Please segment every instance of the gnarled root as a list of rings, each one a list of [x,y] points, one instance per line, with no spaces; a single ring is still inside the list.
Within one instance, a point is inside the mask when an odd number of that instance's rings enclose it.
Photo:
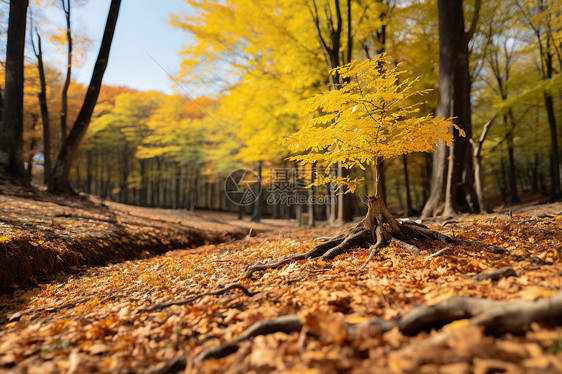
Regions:
[[[301,260],[315,258],[319,258],[323,260],[330,260],[354,248],[370,248],[370,254],[362,269],[372,260],[379,250],[392,242],[414,255],[419,254],[419,247],[415,244],[431,241],[436,241],[453,245],[463,245],[471,247],[480,247],[491,253],[498,254],[507,254],[507,250],[493,245],[477,242],[458,240],[441,233],[434,231],[423,225],[411,222],[400,222],[395,219],[385,205],[382,199],[371,195],[368,202],[368,212],[365,218],[354,227],[333,237],[304,253],[286,255],[273,262],[265,264],[257,263],[247,267],[244,277],[249,278],[256,272],[278,267],[295,260]]]
[[[371,325],[383,333],[396,327],[404,334],[413,336],[420,332],[435,328],[439,328],[451,322],[462,319],[468,319],[470,325],[483,327],[486,333],[498,335],[509,333],[521,333],[529,330],[533,322],[552,320],[555,324],[560,325],[562,313],[562,291],[548,298],[543,298],[533,301],[524,301],[506,302],[468,297],[458,296],[442,301],[434,305],[428,306],[423,305],[416,307],[394,320],[388,320],[378,317],[372,317],[359,324],[350,324],[346,325],[348,335],[352,336],[365,327]],[[220,345],[211,347],[203,350],[194,358],[193,363],[197,365],[211,358],[221,358],[236,352],[240,343],[257,336],[280,332],[289,333],[301,330],[305,324],[298,315],[290,314],[273,319],[256,322],[236,338]],[[179,357],[145,373],[149,374],[174,372],[185,368],[187,361],[186,357]]]

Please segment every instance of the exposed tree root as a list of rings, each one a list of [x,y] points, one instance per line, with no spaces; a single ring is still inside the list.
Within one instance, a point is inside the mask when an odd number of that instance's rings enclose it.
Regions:
[[[471,241],[458,240],[441,233],[434,231],[423,225],[412,222],[403,222],[397,221],[386,207],[382,199],[371,195],[368,201],[368,212],[365,218],[354,227],[327,240],[304,253],[286,255],[273,262],[265,264],[261,263],[256,263],[247,267],[244,275],[247,279],[256,272],[278,267],[293,261],[315,258],[330,260],[356,247],[371,248],[369,257],[362,267],[363,268],[372,260],[380,248],[387,246],[392,242],[405,249],[414,255],[419,253],[418,244],[430,241],[436,241],[451,245],[462,245],[470,247],[480,247],[491,253],[498,254],[508,254],[507,250],[493,245]]]
[[[238,289],[248,296],[251,297],[257,294],[258,292],[253,293],[249,291],[243,286],[239,284],[232,284],[226,287],[221,287],[213,291],[210,291],[198,294],[182,300],[177,300],[166,302],[161,303],[148,307],[140,311],[145,311],[149,312],[159,310],[170,307],[176,305],[184,305],[189,304],[205,296],[212,295],[221,295],[229,291],[234,289]]]
[[[300,318],[295,314],[290,314],[270,320],[256,322],[235,339],[222,345],[206,349],[199,353],[194,359],[194,363],[199,363],[210,358],[219,358],[224,357],[237,351],[239,343],[259,335],[265,335],[280,332],[289,333],[294,331],[298,331],[302,328],[303,324]]]
[[[486,332],[493,334],[520,333],[528,330],[531,323],[551,319],[556,323],[562,323],[562,291],[549,298],[544,298],[534,301],[505,302],[467,297],[454,297],[443,301],[431,306],[418,306],[395,320],[387,320],[377,317],[371,318],[359,324],[347,324],[348,336],[352,336],[368,325],[373,326],[382,332],[389,331],[397,326],[401,332],[408,335],[414,335],[422,331],[441,327],[456,320],[465,319],[470,319],[470,324],[484,327]],[[288,333],[301,330],[303,323],[297,315],[291,314],[270,320],[257,322],[251,326],[235,339],[218,346],[205,349],[196,356],[193,362],[197,364],[211,358],[220,358],[230,355],[238,350],[238,344],[255,336],[281,332]],[[178,369],[178,363],[183,363],[185,368],[186,359],[176,358],[164,367]]]
[[[532,322],[555,318],[558,324],[562,323],[562,291],[549,298],[542,298],[535,301],[517,301],[511,303],[467,297],[454,297],[431,306],[422,306],[415,308],[401,317],[397,325],[403,333],[411,335],[435,327],[439,327],[456,320],[463,319],[471,319],[470,324],[484,327],[488,333],[500,334],[509,333],[519,333],[527,330]]]
[[[163,363],[152,369],[143,370],[143,374],[164,374],[181,372],[186,368],[187,364],[187,357],[181,356],[171,360]]]
[[[505,268],[498,269],[488,273],[482,273],[472,276],[471,278],[477,281],[482,281],[488,279],[495,281],[499,280],[502,276],[506,278],[512,276],[517,276],[517,275],[514,269],[510,267],[503,267]]]
[[[401,332],[408,335],[414,335],[422,331],[434,328],[439,328],[453,321],[463,319],[468,319],[486,312],[486,310],[494,308],[503,303],[498,301],[458,296],[440,302],[434,305],[428,306],[419,306],[409,311],[400,318],[397,324]]]

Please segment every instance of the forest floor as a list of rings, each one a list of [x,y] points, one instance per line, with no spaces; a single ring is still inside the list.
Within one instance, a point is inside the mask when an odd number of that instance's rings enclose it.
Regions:
[[[130,207],[86,197],[71,201],[30,190],[13,190],[4,185],[0,200],[0,277],[11,268],[13,274],[18,263],[4,264],[7,254],[14,254],[18,248],[33,258],[39,250],[52,252],[61,257],[31,270],[64,262],[70,254],[81,260],[53,282],[19,290],[0,297],[0,371],[39,373],[123,372],[280,373],[562,373],[562,318],[541,318],[520,325],[521,331],[499,331],[489,324],[477,323],[480,311],[433,315],[414,330],[405,327],[408,318],[428,305],[444,305],[458,295],[491,302],[485,309],[502,310],[494,322],[500,326],[511,304],[520,315],[531,305],[554,300],[562,288],[562,203],[513,207],[511,216],[500,214],[458,217],[454,220],[429,222],[429,227],[457,238],[475,240],[506,248],[510,255],[496,255],[471,247],[426,247],[416,256],[391,244],[363,269],[359,269],[370,253],[361,248],[330,261],[304,260],[242,279],[245,267],[257,261],[269,261],[286,254],[305,251],[318,243],[318,238],[339,232],[333,228],[297,228],[286,222],[266,221],[252,230],[257,236],[247,236],[251,223],[222,222],[218,217]],[[508,267],[512,269],[486,279],[485,274]],[[166,306],[160,303],[179,300],[181,305]],[[46,272],[45,279],[53,279],[57,271]],[[450,310],[459,309],[459,303],[446,304]],[[143,255],[147,258],[110,263]],[[101,266],[84,269],[83,265],[95,265],[98,259]],[[96,257],[87,255],[95,249]]]
[[[251,229],[254,234],[279,229],[290,224],[286,221],[278,222],[268,219],[259,224],[237,220],[235,214],[218,214],[211,212],[196,214],[183,210],[151,209],[115,203],[89,195],[81,195],[76,198],[52,195],[34,188],[26,188],[0,182],[0,294],[32,286],[56,279],[63,279],[69,274],[78,272],[86,266],[97,265],[142,257],[148,257],[176,249],[194,248],[206,244],[228,242],[246,237]]]

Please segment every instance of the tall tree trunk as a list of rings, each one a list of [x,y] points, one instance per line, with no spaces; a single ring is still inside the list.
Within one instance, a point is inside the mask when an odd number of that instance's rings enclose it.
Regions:
[[[71,28],[71,0],[61,0],[61,4],[65,15],[66,23],[67,53],[67,68],[65,80],[62,91],[61,96],[60,128],[60,137],[61,143],[62,145],[66,137],[67,129],[68,96],[68,90],[71,82],[72,62],[72,49],[73,51]]]
[[[65,140],[60,150],[49,186],[49,191],[55,193],[73,193],[68,180],[69,173],[76,151],[88,128],[101,88],[103,78],[107,65],[113,37],[121,3],[121,0],[112,0],[111,2],[103,37],[98,56],[94,68],[89,86],[81,109],[69,135]]]
[[[32,180],[33,161],[35,154],[35,149],[37,145],[37,140],[35,136],[32,136],[30,145],[29,150],[27,154],[27,161],[26,159],[27,166],[26,173],[27,171],[26,181],[30,184]],[[31,133],[35,133],[36,128],[38,119],[38,115],[32,113],[32,118]]]
[[[174,162],[173,166],[174,166],[175,181],[174,186],[174,197],[173,208],[178,210],[180,203],[181,181],[181,170],[180,166],[178,162]]]
[[[409,179],[408,168],[407,159],[407,155],[403,154],[402,160],[403,160],[404,177],[406,192],[406,215],[408,216],[412,216],[413,214],[412,202],[411,195]]]
[[[309,215],[309,225],[311,226],[315,226],[315,214],[314,210],[315,204],[314,200],[315,198],[315,192],[316,188],[317,187],[313,186],[309,188],[308,195],[308,206],[307,210]],[[311,169],[311,177],[310,184],[314,183],[315,180],[316,164],[314,163]]]
[[[421,171],[422,183],[422,206],[424,206],[427,201],[429,197],[430,193],[432,166],[432,156],[426,152],[424,155],[424,166]]]
[[[536,151],[534,154],[534,160],[532,164],[530,164],[531,182],[531,184],[532,192],[535,193],[539,192],[538,173],[538,164],[539,166],[538,158],[538,154]]]
[[[508,113],[503,116],[504,123],[509,129],[506,138],[508,154],[508,176],[510,189],[511,201],[512,204],[520,202],[520,199],[517,190],[516,169],[514,153],[514,136],[515,126],[513,114],[510,108]]]
[[[38,99],[41,113],[42,127],[42,134],[43,154],[44,162],[43,166],[44,170],[43,177],[44,175],[44,184],[48,185],[51,175],[52,168],[51,159],[50,134],[50,123],[46,93],[47,92],[46,77],[44,67],[42,49],[42,43],[40,35],[36,31],[37,43],[37,51],[33,42],[32,44],[37,60],[37,64],[40,82],[40,90],[38,94]],[[31,35],[32,43],[33,41],[33,35]]]
[[[336,219],[337,196],[335,191],[335,187],[333,183],[328,184],[328,193],[330,197],[330,204],[326,205],[329,211],[327,215],[328,215],[328,223],[331,224],[335,223]]]
[[[256,184],[258,189],[256,192],[256,200],[254,203],[253,211],[251,219],[254,222],[260,222],[261,216],[261,197],[262,187],[261,183],[262,175],[262,161],[258,161],[258,183]]]
[[[500,191],[501,191],[504,204],[508,203],[507,202],[508,189],[507,185],[507,181],[505,169],[505,164],[504,159],[502,156],[500,160],[501,172],[501,180],[499,180],[500,186]]]
[[[190,196],[190,211],[193,212],[195,211],[197,205],[198,191],[199,176],[197,172],[193,172],[194,176],[193,185]]]
[[[557,128],[552,96],[545,93],[544,98],[548,118],[551,141],[551,190],[550,192],[552,201],[562,196],[561,189],[560,173],[559,152],[557,133]]]
[[[338,195],[338,211],[337,218],[340,223],[348,222],[352,221],[353,218],[351,202],[351,194],[347,193],[343,193],[344,191]],[[349,176],[349,170],[341,166],[341,163],[338,163],[338,176],[345,178]]]
[[[475,13],[469,32],[465,32],[462,0],[438,0],[440,49],[439,56],[439,95],[437,111],[437,117],[455,117],[454,122],[465,132],[466,137],[460,137],[457,131],[453,131],[454,137],[450,150],[443,145],[438,146],[434,159],[432,178],[431,193],[422,213],[422,217],[435,216],[442,212],[446,216],[455,215],[459,210],[468,211],[479,211],[473,186],[473,176],[472,153],[469,141],[472,135],[470,93],[469,58],[468,43],[472,37],[477,22],[480,5],[480,0],[476,0]]]
[[[333,0],[333,11],[328,1],[325,5],[331,9],[324,8],[327,18],[328,27],[325,30],[320,23],[319,11],[317,1],[313,0],[309,8],[317,33],[317,37],[320,43],[329,69],[337,68],[341,63],[345,64],[350,62],[352,57],[353,37],[351,25],[352,21],[351,16],[351,0],[346,0],[347,31],[344,34],[343,23],[342,7],[339,0]],[[340,193],[337,198],[337,220],[340,222],[346,222],[351,221],[352,217],[351,210],[351,195]],[[332,91],[339,89],[340,79],[339,74],[330,74],[329,79]],[[345,177],[349,175],[349,171],[343,168],[339,162],[337,165],[337,175]],[[341,52],[343,35],[347,40],[346,53]],[[332,206],[331,210],[330,219],[336,212],[336,207]]]
[[[0,173],[8,176],[21,183],[26,183],[26,174],[24,166],[23,143],[23,97],[24,75],[24,54],[25,44],[28,0],[12,0],[10,3],[6,52],[4,102],[3,117],[0,138]]]
[[[91,195],[92,188],[91,190],[92,180],[92,151],[88,149],[87,154],[87,171],[86,188],[86,192]]]
[[[514,148],[513,135],[514,134],[510,133],[507,138],[508,162],[508,177],[510,189],[511,204],[521,202],[517,191],[516,170],[514,154]]]
[[[376,178],[375,187],[375,197],[380,198],[382,199],[383,183],[381,176],[381,167],[383,159],[380,157],[376,159],[375,166],[375,180]]]
[[[129,171],[129,158],[128,160],[129,153],[128,148],[127,146],[122,150],[117,152],[120,156],[120,171],[119,175],[120,179],[120,183],[119,202],[122,203],[127,203],[127,190]]]
[[[468,139],[471,143],[473,148],[474,168],[474,177],[476,189],[476,193],[479,205],[482,211],[489,212],[491,211],[487,202],[485,198],[483,186],[483,176],[481,164],[481,160],[482,158],[481,153],[482,147],[488,132],[495,120],[496,116],[494,115],[484,126],[481,134],[479,140],[475,141],[472,139]]]

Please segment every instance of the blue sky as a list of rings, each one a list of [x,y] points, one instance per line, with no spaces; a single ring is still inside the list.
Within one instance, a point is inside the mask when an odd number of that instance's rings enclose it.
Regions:
[[[180,50],[189,44],[189,36],[187,32],[174,28],[168,24],[169,14],[187,13],[188,7],[183,0],[123,0],[115,33],[108,65],[104,78],[104,84],[113,85],[124,85],[144,91],[153,89],[169,93],[174,93],[171,87],[173,83],[162,67],[173,75],[178,72],[181,59],[179,55]],[[110,0],[89,0],[85,7],[73,9],[73,17],[74,29],[86,32],[94,42],[83,66],[76,70],[74,76],[79,82],[87,84],[89,80],[102,36]],[[197,95],[207,90],[186,87],[192,93]]]

